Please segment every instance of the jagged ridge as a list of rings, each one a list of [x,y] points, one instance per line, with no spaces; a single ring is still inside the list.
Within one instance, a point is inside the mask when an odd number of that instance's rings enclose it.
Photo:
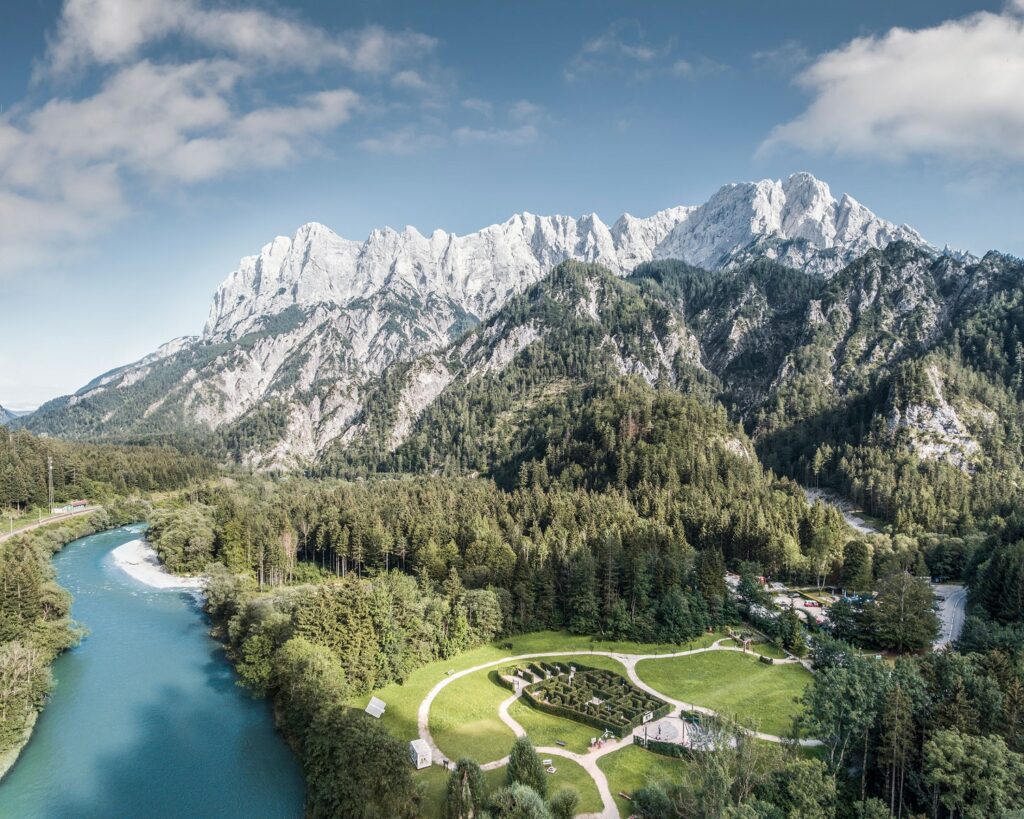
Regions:
[[[103,375],[74,395],[47,404],[31,423],[39,431],[102,437],[148,437],[188,429],[217,431],[245,461],[258,467],[287,466],[313,461],[337,440],[347,443],[357,437],[366,393],[389,364],[413,361],[444,346],[568,259],[600,263],[620,277],[651,259],[677,258],[714,269],[733,269],[755,256],[773,257],[817,275],[830,276],[861,252],[900,239],[928,248],[915,230],[886,223],[848,197],[836,201],[825,184],[806,173],[785,180],[729,185],[699,207],[678,206],[641,219],[626,214],[609,227],[593,214],[579,218],[522,214],[464,237],[437,230],[427,238],[414,229],[374,231],[365,242],[347,241],[320,224],[307,224],[291,239],[280,237],[241,263],[216,292],[203,335],[175,340],[139,362]],[[420,370],[423,381],[422,396],[407,409],[415,417],[444,379]]]

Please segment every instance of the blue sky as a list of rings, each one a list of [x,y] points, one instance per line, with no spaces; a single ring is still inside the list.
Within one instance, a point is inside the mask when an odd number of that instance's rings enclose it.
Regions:
[[[170,338],[201,330],[212,292],[242,256],[314,219],[357,240],[382,224],[469,232],[520,211],[643,215],[674,204],[699,204],[724,183],[808,170],[888,219],[911,224],[935,244],[1024,255],[1024,99],[1024,3],[905,2],[807,3],[438,2],[275,2],[256,0],[24,0],[4,10],[0,34],[0,323],[0,404],[21,409],[73,390],[106,369],[134,360]]]

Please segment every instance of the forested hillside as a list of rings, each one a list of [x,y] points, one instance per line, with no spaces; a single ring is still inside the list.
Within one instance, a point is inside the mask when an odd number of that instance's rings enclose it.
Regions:
[[[0,508],[15,510],[46,506],[48,502],[48,459],[52,466],[54,501],[60,503],[76,498],[84,498],[96,501],[135,490],[146,492],[179,488],[191,481],[211,476],[216,468],[214,463],[201,457],[184,455],[170,447],[143,447],[98,445],[69,442],[52,438],[35,436],[23,430],[13,431],[0,427]]]
[[[840,794],[825,816],[959,811],[974,798],[994,815],[1021,803],[1021,658],[1024,653],[1024,521],[1020,513],[1024,443],[1023,264],[995,253],[969,263],[898,243],[867,254],[826,280],[764,260],[714,274],[670,260],[645,264],[624,280],[595,265],[566,262],[442,350],[392,364],[365,386],[366,400],[331,449],[305,472],[228,479],[192,492],[152,514],[152,538],[169,569],[191,573],[213,568],[208,607],[246,686],[273,699],[280,725],[306,767],[311,815],[331,815],[363,799],[362,815],[416,816],[420,803],[399,742],[345,705],[428,664],[518,633],[549,628],[616,640],[679,644],[746,616],[786,650],[802,651],[810,639],[819,671],[805,699],[805,725],[824,740],[829,756],[808,780]],[[11,474],[36,474],[52,446],[67,490],[84,488],[73,453],[90,452],[83,478],[106,485],[172,486],[181,474],[208,474],[209,464],[162,449],[83,449],[18,433],[7,437]],[[774,816],[795,797],[762,781],[753,802],[707,779],[696,804],[680,788],[651,788],[636,804],[644,816]],[[901,660],[883,680],[883,666],[859,658],[860,651],[926,652],[938,633],[928,575],[970,583],[971,609],[956,654]],[[831,607],[834,644],[791,612],[771,618],[754,578],[761,574],[807,586],[837,585],[864,593]],[[253,448],[274,449],[289,410],[268,401],[216,435],[240,459]],[[808,502],[803,487],[829,488],[863,506],[884,531],[858,536],[831,505]],[[972,778],[991,790],[980,795],[954,777],[954,768],[984,758]],[[390,771],[388,793],[373,792],[374,766]],[[743,575],[735,596],[725,586],[727,569]],[[718,814],[693,807],[704,798],[720,801]]]
[[[185,456],[170,448],[114,446],[73,443],[0,428],[0,509],[14,517],[33,506],[44,511],[48,503],[48,461],[52,463],[55,503],[81,497],[105,505],[103,509],[4,540],[0,545],[0,757],[23,741],[51,686],[50,665],[55,657],[77,639],[77,631],[69,619],[70,595],[55,582],[49,557],[69,541],[109,527],[142,520],[149,514],[149,506],[141,498],[142,493],[178,489],[214,474],[215,464],[197,457]]]
[[[1019,507],[1019,465],[1024,454],[1018,303],[1024,296],[1021,262],[992,253],[973,265],[898,243],[860,258],[828,281],[763,260],[738,270],[709,273],[672,260],[645,264],[624,281],[593,265],[565,263],[446,351],[389,368],[373,390],[353,433],[334,447],[317,471],[350,476],[375,472],[465,474],[488,473],[507,485],[514,478],[529,430],[550,432],[581,408],[583,393],[615,374],[635,374],[652,386],[677,390],[710,408],[717,406],[749,435],[762,464],[803,484],[835,489],[906,534],[937,533],[960,536],[997,527]]]

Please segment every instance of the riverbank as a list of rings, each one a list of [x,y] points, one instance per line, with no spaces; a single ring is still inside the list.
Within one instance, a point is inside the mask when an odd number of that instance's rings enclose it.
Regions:
[[[40,712],[33,710],[30,714],[17,744],[0,753],[0,784],[19,758],[21,753],[31,738]]]
[[[129,502],[113,504],[110,508],[100,507],[87,514],[63,516],[37,526],[15,532],[13,536],[0,543],[0,549],[10,548],[12,544],[20,544],[21,554],[36,552],[42,570],[39,575],[41,582],[54,579],[50,556],[59,553],[67,543],[143,518],[144,513]],[[8,733],[12,735],[0,750],[0,783],[2,783],[31,739],[41,710],[30,704],[22,718],[13,707],[10,718],[23,720],[22,724]],[[33,674],[41,673],[43,667],[48,669],[61,653],[77,641],[72,621],[67,616],[61,616],[56,620],[43,622],[51,631],[40,647],[45,651],[45,656],[40,660],[41,666],[33,669]],[[20,638],[31,643],[33,632],[27,631]],[[57,631],[63,633],[56,641],[58,647],[54,650],[52,641]],[[35,696],[23,691],[16,691],[13,696],[23,694],[28,697]],[[38,640],[41,632],[35,635]]]
[[[161,562],[154,548],[143,539],[135,539],[116,548],[110,554],[119,568],[134,579],[153,588],[166,589],[202,589],[205,585],[205,578],[180,576],[170,573]]]
[[[132,525],[84,538],[62,550],[53,560],[57,581],[75,597],[71,616],[89,630],[82,644],[64,653],[53,666],[54,686],[30,741],[0,787],[0,817],[152,817],[213,816],[231,819],[260,816],[301,819],[304,793],[301,767],[274,728],[273,715],[266,702],[252,699],[236,684],[237,678],[215,638],[195,592],[146,587],[123,571],[110,556],[120,546],[143,537],[140,525]]]

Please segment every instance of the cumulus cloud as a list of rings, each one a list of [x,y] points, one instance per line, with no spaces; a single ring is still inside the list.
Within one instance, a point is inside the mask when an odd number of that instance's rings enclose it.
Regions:
[[[119,64],[136,58],[146,44],[176,35],[239,59],[313,69],[334,63],[365,74],[384,74],[410,59],[417,58],[435,48],[435,39],[413,31],[393,32],[376,26],[332,35],[321,29],[286,16],[255,9],[214,7],[195,0],[67,0],[49,50],[48,70],[61,73],[85,64]]]
[[[66,0],[45,58],[36,69],[36,93],[60,89],[43,103],[17,105],[0,115],[0,242],[6,250],[0,258],[0,274],[16,271],[53,257],[55,248],[65,248],[109,228],[131,210],[129,198],[145,192],[202,183],[235,172],[286,165],[318,149],[323,138],[373,106],[351,83],[428,95],[440,71],[431,55],[436,41],[417,32],[394,32],[375,27],[333,33],[281,14],[196,0]],[[266,98],[264,82],[286,72],[299,72],[309,90]],[[388,150],[386,139],[364,145],[369,150]],[[426,146],[431,140],[420,135],[417,145]],[[399,139],[392,135],[389,143],[394,151]]]
[[[773,129],[761,150],[784,144],[815,151],[897,160],[916,155],[968,160],[1024,161],[1024,0],[1017,0],[1001,14],[982,12],[920,30],[895,28],[882,35],[857,38],[840,48],[822,55],[797,77],[797,83],[813,96],[808,108],[798,117]]]
[[[359,95],[345,87],[298,96],[285,105],[248,107],[240,103],[236,87],[246,72],[235,62],[203,59],[182,65],[158,65],[145,60],[119,68],[91,95],[80,99],[54,98],[36,109],[0,116],[0,240],[7,249],[0,264],[15,270],[51,253],[54,241],[82,239],[111,225],[126,212],[125,192],[128,182],[140,181],[154,185],[191,184],[216,178],[234,170],[278,166],[294,160],[314,138],[348,121],[360,103]]]

